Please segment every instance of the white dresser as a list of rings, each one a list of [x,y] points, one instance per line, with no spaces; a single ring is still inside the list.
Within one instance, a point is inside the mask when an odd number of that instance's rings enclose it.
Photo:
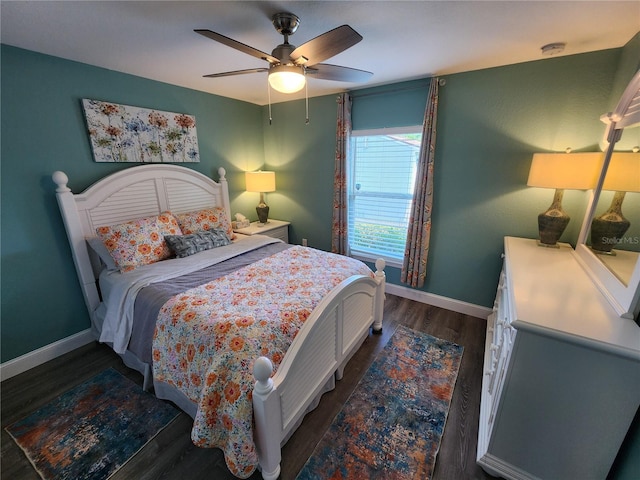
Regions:
[[[477,461],[490,474],[510,479],[605,479],[640,403],[640,327],[631,320],[619,318],[579,264],[570,246],[563,243],[559,249],[538,247],[535,240],[505,237],[504,263],[493,312],[488,319],[481,404]]]

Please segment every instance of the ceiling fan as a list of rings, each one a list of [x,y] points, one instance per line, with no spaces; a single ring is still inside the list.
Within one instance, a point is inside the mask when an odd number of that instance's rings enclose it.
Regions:
[[[364,82],[372,76],[372,72],[345,67],[321,63],[360,42],[364,38],[348,25],[343,25],[318,36],[298,47],[289,43],[288,39],[297,29],[301,20],[293,13],[276,13],[271,19],[276,30],[284,36],[284,42],[274,48],[271,55],[208,29],[195,29],[196,32],[208,38],[250,55],[269,62],[268,68],[256,68],[204,75],[213,78],[254,73],[268,72],[268,81],[272,88],[283,93],[293,93],[302,89],[306,83],[306,74],[319,79],[349,82]]]

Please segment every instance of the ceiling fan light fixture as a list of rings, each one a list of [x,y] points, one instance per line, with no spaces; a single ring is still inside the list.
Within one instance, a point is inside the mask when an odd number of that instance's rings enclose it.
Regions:
[[[303,67],[291,65],[277,65],[270,68],[268,79],[270,86],[277,91],[284,93],[294,93],[300,91],[305,86],[306,80],[305,76],[303,73]]]

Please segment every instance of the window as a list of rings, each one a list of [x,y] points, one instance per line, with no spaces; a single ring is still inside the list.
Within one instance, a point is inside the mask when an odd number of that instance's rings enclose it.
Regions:
[[[353,131],[349,145],[348,164],[348,239],[351,255],[369,260],[382,257],[391,265],[402,266],[420,148],[422,126],[391,129]]]

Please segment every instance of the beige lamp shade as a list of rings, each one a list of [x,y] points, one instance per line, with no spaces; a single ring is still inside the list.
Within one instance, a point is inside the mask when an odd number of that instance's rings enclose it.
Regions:
[[[586,152],[584,153],[537,153],[533,155],[527,185],[535,187],[561,189],[573,189],[582,190],[591,189],[596,186],[598,178],[602,166],[603,152]]]
[[[262,193],[275,191],[275,172],[271,171],[259,171],[255,172],[245,172],[246,187],[246,191],[253,192],[258,192]]]
[[[602,189],[607,190],[629,192],[640,192],[640,153],[628,153],[614,152],[612,156],[608,167]]]

